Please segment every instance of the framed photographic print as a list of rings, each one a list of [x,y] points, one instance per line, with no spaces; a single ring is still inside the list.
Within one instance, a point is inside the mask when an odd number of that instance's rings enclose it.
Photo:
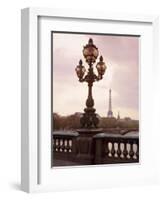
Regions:
[[[139,65],[139,35],[125,35],[107,34],[59,32],[52,31],[52,62],[53,74],[52,83],[52,104],[53,126],[52,135],[53,139],[52,160],[52,166],[69,166],[124,163],[130,163],[139,162],[139,116],[138,111],[139,91],[139,79],[138,75]],[[83,55],[85,62],[81,59],[74,70],[75,62]],[[82,83],[87,83],[84,85],[78,84],[77,79]],[[89,42],[83,47],[83,41]],[[85,109],[82,109],[83,105],[86,101]],[[98,108],[96,114],[95,103]],[[83,48],[81,52],[80,46]],[[87,97],[85,101],[84,95]],[[100,52],[103,55],[99,56]],[[77,76],[75,76],[75,70]],[[64,60],[60,62],[63,58]]]
[[[29,8],[22,10],[22,148],[21,152],[22,166],[22,190],[27,192],[69,190],[69,189],[102,188],[117,186],[149,184],[158,182],[158,159],[157,134],[159,134],[155,112],[155,102],[158,97],[157,89],[158,45],[158,16],[129,16],[104,13],[84,13],[75,11],[69,12],[50,9]]]

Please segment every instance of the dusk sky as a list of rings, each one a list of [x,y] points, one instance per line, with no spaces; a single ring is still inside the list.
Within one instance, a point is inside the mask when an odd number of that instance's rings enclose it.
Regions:
[[[61,115],[68,115],[77,112],[82,112],[85,107],[85,102],[87,98],[88,90],[87,83],[80,83],[75,73],[75,69],[81,58],[85,67],[88,70],[88,66],[82,54],[83,46],[88,43],[89,38],[92,38],[94,43],[99,48],[99,56],[102,55],[107,68],[102,80],[94,83],[93,88],[93,96],[95,103],[96,112],[103,117],[107,116],[109,100],[109,89],[112,89],[112,106],[113,114],[116,118],[119,111],[120,113],[120,117],[130,117],[133,119],[138,119],[139,113],[139,75],[139,37],[100,35],[68,34],[58,33],[54,33],[53,36],[53,111]],[[96,68],[94,64],[94,70],[97,75]]]

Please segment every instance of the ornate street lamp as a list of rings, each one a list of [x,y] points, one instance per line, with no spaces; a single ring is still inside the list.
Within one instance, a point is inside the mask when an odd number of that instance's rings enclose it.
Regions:
[[[86,108],[84,109],[84,113],[80,120],[80,121],[82,128],[97,128],[99,121],[98,115],[95,113],[96,109],[94,107],[94,101],[92,95],[92,87],[94,82],[102,79],[106,69],[106,66],[103,60],[103,58],[104,57],[100,56],[99,61],[96,66],[98,74],[98,75],[95,74],[93,69],[93,65],[96,61],[97,58],[99,54],[98,48],[93,44],[93,40],[90,38],[87,45],[83,47],[83,54],[85,59],[89,66],[87,74],[85,75],[86,70],[82,63],[82,60],[79,61],[79,66],[78,64],[75,70],[80,82],[87,82],[88,84],[88,97],[86,101]]]

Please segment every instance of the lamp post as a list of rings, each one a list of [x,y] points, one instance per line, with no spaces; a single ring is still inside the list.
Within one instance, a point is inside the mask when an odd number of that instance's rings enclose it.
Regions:
[[[99,120],[98,116],[95,112],[96,110],[94,107],[94,101],[92,95],[92,91],[93,83],[102,79],[106,69],[106,66],[103,60],[103,57],[101,56],[99,57],[99,61],[96,65],[96,69],[97,69],[98,74],[97,76],[94,72],[93,66],[96,61],[97,57],[98,59],[99,53],[98,48],[93,44],[93,40],[90,38],[87,45],[83,47],[83,55],[89,67],[88,68],[87,74],[85,76],[86,70],[83,64],[81,59],[75,70],[80,82],[87,82],[88,84],[88,96],[86,102],[86,108],[84,109],[84,113],[80,120],[81,126],[83,128],[97,128],[98,126]]]

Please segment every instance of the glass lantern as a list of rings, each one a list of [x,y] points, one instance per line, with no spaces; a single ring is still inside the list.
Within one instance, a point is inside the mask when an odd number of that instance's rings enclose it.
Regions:
[[[103,76],[107,67],[106,66],[104,62],[103,63],[103,58],[104,57],[100,56],[100,60],[97,64],[96,66],[99,76]]]
[[[93,40],[90,38],[87,45],[85,46],[84,46],[83,50],[83,54],[86,60],[86,62],[90,64],[90,63],[94,63],[96,60],[99,54],[98,49],[93,43]]]
[[[77,75],[79,79],[82,79],[86,71],[85,67],[82,65],[82,59],[81,61],[80,59],[79,64],[75,69]]]

